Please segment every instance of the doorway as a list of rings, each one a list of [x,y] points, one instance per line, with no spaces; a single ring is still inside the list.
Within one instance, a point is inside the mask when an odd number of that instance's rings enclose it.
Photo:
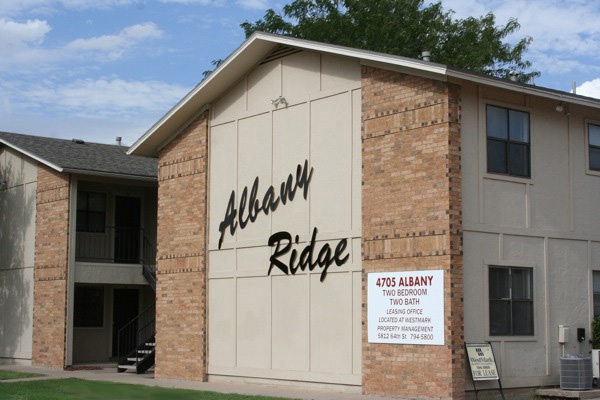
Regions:
[[[122,328],[136,317],[139,313],[138,301],[139,301],[139,289],[113,289],[113,316],[112,349],[112,357],[118,356],[118,331]],[[133,328],[137,331],[137,326]]]
[[[140,262],[141,256],[140,252],[142,236],[141,231],[141,202],[140,197],[115,196],[115,241],[114,245],[115,257],[115,263],[123,263],[136,264]]]

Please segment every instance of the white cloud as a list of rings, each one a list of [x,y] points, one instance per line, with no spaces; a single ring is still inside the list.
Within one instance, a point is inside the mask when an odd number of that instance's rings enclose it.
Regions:
[[[56,85],[50,82],[20,87],[18,97],[22,99],[21,108],[40,108],[50,112],[54,111],[82,116],[90,115],[101,116],[120,116],[133,115],[140,112],[161,110],[165,112],[187,93],[189,89],[157,81],[128,81],[120,79],[82,79],[63,85]]]
[[[34,20],[27,20],[26,22],[22,23],[6,19],[0,19],[0,47],[11,47],[18,46],[24,43],[30,43],[36,45],[38,45],[42,43],[47,33],[50,32],[51,28],[47,22],[36,19]]]
[[[203,5],[218,6],[222,6],[226,4],[226,0],[158,0],[162,3],[172,3],[188,5]]]
[[[65,49],[81,56],[81,52],[87,52],[94,53],[96,58],[103,58],[107,57],[111,60],[121,57],[124,51],[135,45],[139,42],[148,39],[154,39],[162,37],[163,33],[154,23],[149,23],[140,24],[128,27],[124,29],[116,35],[107,35],[86,39],[77,39],[66,45]]]
[[[600,77],[590,81],[585,82],[576,88],[576,94],[581,95],[600,99]]]
[[[441,0],[445,10],[452,9],[456,11],[455,17],[464,18],[471,16],[478,17],[492,11],[496,18],[496,25],[504,25],[511,18],[517,18],[521,28],[507,39],[510,44],[529,35],[533,40],[524,58],[532,62],[532,69],[542,73],[541,77],[536,80],[539,84],[564,90],[570,90],[572,80],[590,80],[600,75],[600,26],[597,22],[600,17],[600,2],[595,0],[506,0]]]
[[[68,63],[75,60],[90,60],[113,61],[119,58],[143,41],[161,38],[164,33],[154,23],[148,22],[127,27],[116,34],[89,38],[82,38],[74,40],[63,47],[51,48],[41,46],[52,28],[47,21],[31,20],[21,23],[3,18],[0,22],[0,72],[11,73],[37,73],[53,70],[56,66]]]
[[[0,2],[0,16],[13,16],[25,12],[31,12],[41,14],[49,14],[54,13],[59,9],[73,9],[77,10],[90,9],[106,9],[141,3],[145,0],[4,0]]]
[[[249,9],[265,10],[266,11],[269,7],[269,1],[267,0],[236,0],[236,4],[244,8]]]

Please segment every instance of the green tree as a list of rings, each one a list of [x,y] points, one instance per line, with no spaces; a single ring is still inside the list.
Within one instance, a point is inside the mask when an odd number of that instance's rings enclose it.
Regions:
[[[241,24],[247,38],[255,31],[268,32],[321,42],[345,46],[414,58],[420,58],[423,51],[431,51],[432,61],[506,79],[511,71],[518,72],[520,81],[526,82],[541,73],[528,71],[532,63],[523,58],[533,38],[526,36],[514,45],[504,42],[505,38],[518,30],[520,26],[516,19],[511,19],[503,26],[497,26],[493,12],[478,18],[453,19],[453,11],[444,11],[440,1],[424,6],[424,0],[295,0],[283,7],[282,14],[271,9],[267,10],[263,18],[253,23],[247,21]]]

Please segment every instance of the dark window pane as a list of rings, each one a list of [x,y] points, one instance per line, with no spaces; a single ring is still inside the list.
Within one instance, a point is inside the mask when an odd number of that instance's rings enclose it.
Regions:
[[[104,193],[89,193],[89,208],[88,206],[89,211],[104,212],[105,210],[106,197]]]
[[[509,171],[508,171],[510,175],[520,176],[525,177],[529,177],[529,146],[523,144],[509,143],[508,159]]]
[[[88,200],[87,192],[78,192],[77,195],[77,210],[87,210],[88,204],[87,206]]]
[[[490,335],[511,335],[511,321],[510,314],[511,312],[510,301],[494,300],[490,300]]]
[[[600,170],[600,148],[596,148],[590,147],[589,150],[589,168],[593,170]]]
[[[530,269],[518,268],[514,268],[511,270],[512,276],[512,300],[532,300],[532,272]]]
[[[103,213],[94,213],[90,212],[88,215],[88,227],[93,231],[99,231],[103,232],[104,231],[105,221],[105,214]]]
[[[497,173],[508,173],[506,165],[507,155],[506,142],[489,139],[487,141],[487,167],[488,172]]]
[[[488,137],[493,137],[503,139],[508,139],[508,120],[507,109],[491,106],[487,106],[486,121],[486,128]]]
[[[600,271],[593,271],[593,289],[594,293],[600,293]]]
[[[512,303],[513,331],[513,335],[533,335],[533,303],[530,301],[515,301]]]
[[[509,272],[508,268],[489,268],[489,293],[490,299],[510,299],[509,280]]]
[[[529,114],[525,112],[517,111],[513,110],[509,110],[509,139],[512,141],[516,141],[525,143],[529,143]]]
[[[77,231],[85,231],[86,228],[88,224],[87,221],[87,213],[84,211],[78,210],[77,213],[76,217],[77,225]]]
[[[78,232],[105,232],[106,207],[106,193],[100,193],[81,191],[77,195],[77,217],[76,224]]]
[[[594,309],[594,316],[596,316],[600,315],[600,271],[593,271],[593,287]]]
[[[534,331],[533,296],[533,268],[489,266],[489,317],[490,335],[533,335]]]
[[[103,327],[104,300],[104,291],[103,287],[91,286],[75,286],[74,309],[74,327]]]
[[[600,147],[600,126],[598,125],[590,124],[589,123],[588,128],[589,133],[588,140],[590,146],[595,146]]]

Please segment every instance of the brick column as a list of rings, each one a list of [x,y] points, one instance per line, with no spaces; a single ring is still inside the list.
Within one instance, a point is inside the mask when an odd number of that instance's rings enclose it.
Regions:
[[[158,238],[156,312],[156,361],[155,374],[157,378],[170,378],[205,381],[206,377],[206,218],[207,208],[207,155],[208,113],[205,112],[165,147],[159,154],[158,219],[157,234]]]
[[[67,315],[67,284],[69,241],[69,176],[55,171],[39,163],[37,181],[35,253],[34,270],[33,340],[32,349],[32,361],[33,365],[61,368],[65,367]]]
[[[444,270],[444,294],[445,344],[441,346],[367,343],[367,325],[363,323],[363,393],[400,397],[456,399],[464,398],[463,289],[460,146],[460,95],[458,86],[429,79],[363,66],[362,85],[362,117],[363,165],[362,212],[363,240],[363,321],[367,321],[367,272]]]

